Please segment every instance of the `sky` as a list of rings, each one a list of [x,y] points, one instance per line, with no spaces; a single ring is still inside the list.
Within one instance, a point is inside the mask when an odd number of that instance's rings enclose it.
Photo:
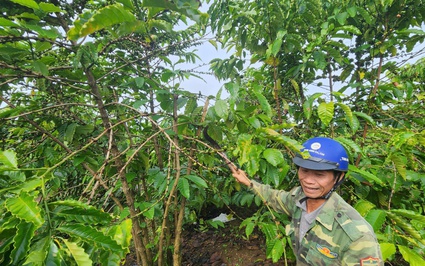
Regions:
[[[218,58],[223,59],[228,58],[231,54],[231,52],[227,53],[225,49],[221,49],[219,44],[217,50],[211,43],[206,40],[203,44],[194,48],[196,53],[201,59],[195,64],[182,64],[178,67],[183,70],[195,70],[196,72],[207,73],[211,73],[211,74],[198,74],[203,78],[201,79],[195,77],[182,81],[181,82],[181,88],[187,91],[194,93],[199,93],[205,96],[216,96],[220,89],[222,88],[221,95],[221,99],[228,98],[228,93],[223,86],[226,81],[220,81],[214,76],[211,72],[209,68],[209,62],[214,59]],[[210,5],[205,3],[204,2],[200,8],[201,12],[207,13],[208,9]],[[188,25],[181,25],[177,27],[177,29],[181,28],[182,29],[188,27]],[[206,36],[213,38],[212,32]]]
[[[182,89],[195,93],[200,93],[206,96],[216,96],[220,88],[222,88],[225,82],[226,81],[220,81],[216,78],[212,74],[200,74],[203,80],[192,76],[189,80],[184,80],[181,84]],[[213,45],[206,41],[203,45],[196,47],[196,54],[198,54],[201,59],[197,64],[185,64],[181,66],[184,69],[189,70],[193,69],[198,72],[206,73],[211,72],[209,69],[209,62],[215,58],[219,58],[224,59],[231,55],[222,50],[217,50]],[[221,98],[226,98],[224,97],[229,94],[223,89]]]

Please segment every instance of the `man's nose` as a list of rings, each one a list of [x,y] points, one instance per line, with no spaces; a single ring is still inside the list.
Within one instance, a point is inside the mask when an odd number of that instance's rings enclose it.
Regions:
[[[309,173],[305,173],[303,177],[303,181],[307,183],[315,183],[315,179],[314,176]]]

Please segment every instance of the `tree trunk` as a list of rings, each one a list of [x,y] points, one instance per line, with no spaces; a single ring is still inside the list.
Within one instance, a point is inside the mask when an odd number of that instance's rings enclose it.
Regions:
[[[183,198],[179,209],[178,216],[176,224],[174,244],[173,263],[174,266],[180,266],[182,258],[181,253],[181,244],[182,240],[181,239],[183,223],[183,219],[185,214],[185,205],[187,199]],[[205,118],[207,113],[209,102],[208,97],[204,105],[203,112],[201,120],[201,123],[205,121]],[[191,174],[192,169],[193,165],[193,161],[188,159],[187,174]],[[190,152],[189,158],[193,158],[196,150],[196,143],[193,143]],[[202,129],[198,128],[196,136],[200,137]]]
[[[115,157],[115,166],[117,169],[122,185],[123,192],[126,198],[126,203],[129,208],[132,222],[132,233],[134,245],[136,252],[137,260],[139,265],[149,266],[152,260],[148,250],[145,247],[142,242],[140,234],[142,231],[140,226],[138,216],[134,204],[134,197],[131,190],[129,186],[126,178],[124,169],[125,165],[121,160],[120,153],[115,142],[114,138],[111,138],[111,154],[114,159]],[[99,110],[103,125],[105,130],[109,130],[109,135],[112,134],[111,127],[112,125],[109,119],[109,117],[102,100],[102,97],[98,88],[95,78],[93,74],[90,70],[85,70],[85,73],[88,80],[88,83],[94,96],[97,106]]]

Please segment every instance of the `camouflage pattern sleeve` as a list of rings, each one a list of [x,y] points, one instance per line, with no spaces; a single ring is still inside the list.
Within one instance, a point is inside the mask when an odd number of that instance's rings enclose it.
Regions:
[[[262,199],[263,203],[264,203],[273,208],[275,211],[287,214],[287,215],[292,216],[293,212],[295,208],[295,203],[294,196],[296,195],[295,190],[298,189],[299,191],[299,187],[295,188],[290,191],[286,191],[273,189],[268,185],[261,184],[255,181],[252,181],[251,190]]]

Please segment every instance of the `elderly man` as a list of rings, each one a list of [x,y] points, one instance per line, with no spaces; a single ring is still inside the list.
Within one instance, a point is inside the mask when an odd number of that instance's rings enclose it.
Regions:
[[[368,265],[384,265],[379,244],[372,228],[364,218],[335,192],[336,188],[343,182],[349,163],[347,153],[341,144],[332,139],[323,137],[316,137],[304,142],[302,151],[308,151],[310,158],[304,158],[298,155],[293,158],[293,162],[298,168],[298,174],[300,185],[289,191],[277,190],[249,179],[245,172],[235,167],[230,167],[233,175],[237,181],[251,188],[253,192],[259,195],[272,207],[279,212],[283,212],[291,217],[291,224],[286,228],[287,234],[291,239],[293,250],[297,258],[297,265],[357,265],[361,266]]]

